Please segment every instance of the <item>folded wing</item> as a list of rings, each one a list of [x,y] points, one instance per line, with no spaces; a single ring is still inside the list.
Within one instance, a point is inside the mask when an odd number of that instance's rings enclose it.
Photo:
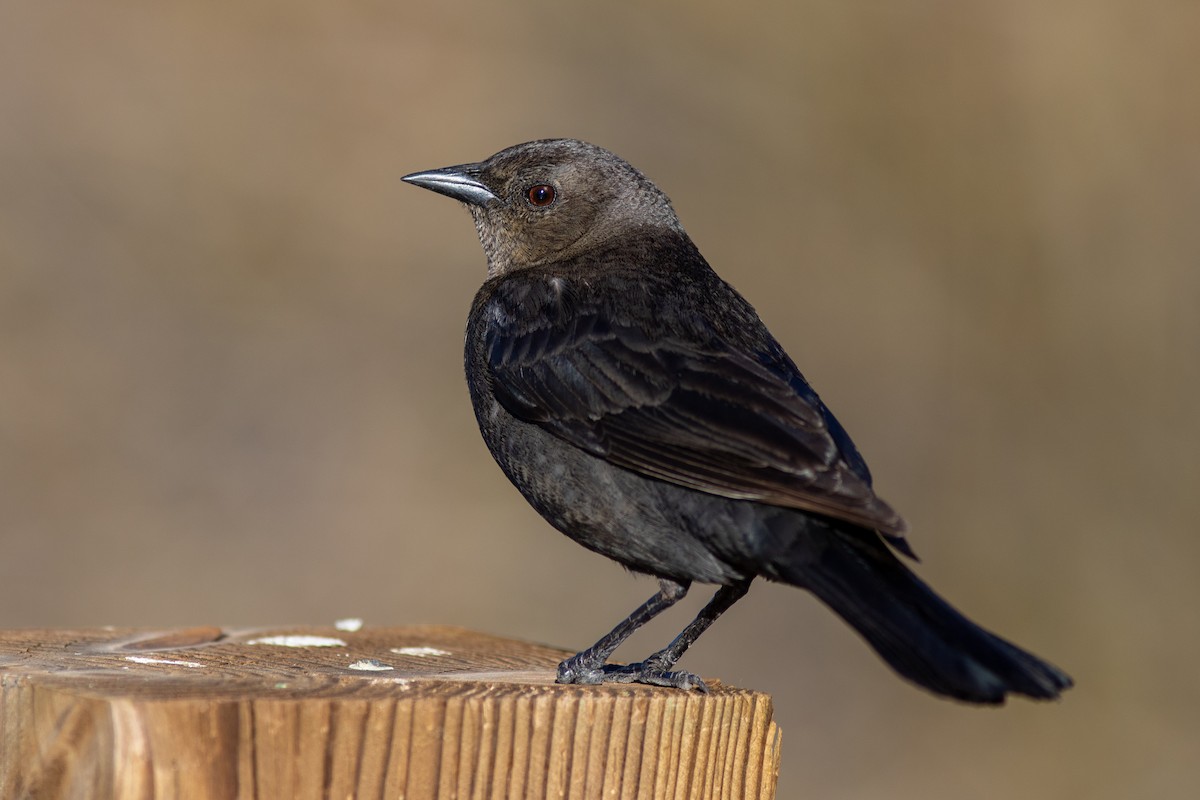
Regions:
[[[874,494],[865,467],[838,424],[811,391],[793,367],[730,347],[712,336],[702,342],[648,332],[648,325],[586,306],[558,316],[557,322],[527,330],[505,322],[518,317],[495,308],[486,338],[486,352],[495,396],[510,413],[622,468],[693,489],[732,498],[752,500],[824,514],[875,529],[892,539],[901,535],[906,526],[896,512]],[[850,454],[839,447],[838,438],[844,438]]]

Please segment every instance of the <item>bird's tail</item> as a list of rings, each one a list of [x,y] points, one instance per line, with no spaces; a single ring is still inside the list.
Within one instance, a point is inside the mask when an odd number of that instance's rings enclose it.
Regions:
[[[1070,677],[1057,668],[976,625],[938,596],[897,558],[880,539],[864,531],[844,531],[831,526],[819,532],[830,537],[803,557],[776,565],[775,571],[783,581],[808,589],[846,621],[902,676],[933,692],[971,703],[1000,704],[1010,692],[1038,699],[1054,698],[1073,684]]]

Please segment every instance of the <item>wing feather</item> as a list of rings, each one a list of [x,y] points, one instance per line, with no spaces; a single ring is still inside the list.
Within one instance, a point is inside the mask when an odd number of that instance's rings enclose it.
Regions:
[[[708,337],[702,342],[652,331],[651,322],[596,308],[579,307],[539,318],[556,320],[526,331],[504,322],[517,316],[500,309],[489,315],[485,346],[493,393],[508,412],[620,467],[689,488],[738,499],[748,499],[826,514],[898,536],[906,529],[901,517],[874,494],[864,465],[843,430],[794,368]],[[843,439],[850,452],[844,452],[838,441]]]

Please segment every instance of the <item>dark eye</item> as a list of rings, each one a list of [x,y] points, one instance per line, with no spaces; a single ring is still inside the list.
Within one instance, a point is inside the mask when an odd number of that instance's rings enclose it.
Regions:
[[[530,204],[536,207],[544,207],[550,205],[555,199],[556,194],[555,190],[552,186],[545,184],[540,184],[530,187],[527,193],[527,197]]]

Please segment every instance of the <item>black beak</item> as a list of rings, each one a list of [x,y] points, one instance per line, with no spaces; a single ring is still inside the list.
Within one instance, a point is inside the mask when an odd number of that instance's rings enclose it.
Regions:
[[[476,163],[418,172],[404,176],[401,180],[472,205],[483,206],[500,199],[478,177],[482,170],[482,165]]]

